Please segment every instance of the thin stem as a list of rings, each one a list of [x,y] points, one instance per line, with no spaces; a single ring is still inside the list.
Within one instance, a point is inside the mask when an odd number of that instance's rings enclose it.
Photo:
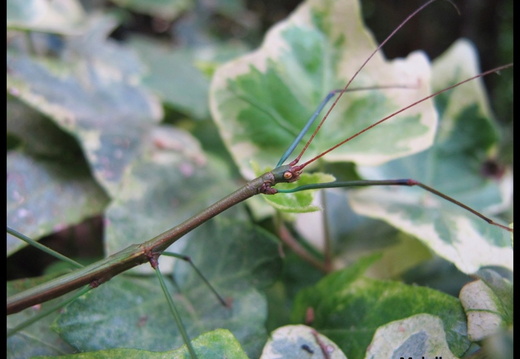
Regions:
[[[293,251],[301,258],[306,261],[317,269],[325,273],[329,272],[330,270],[325,263],[317,259],[306,250],[293,236],[289,231],[285,225],[281,225],[278,230],[278,234],[281,240]]]
[[[322,215],[324,226],[324,259],[325,265],[328,269],[328,271],[331,271],[332,267],[331,238],[330,227],[328,223],[328,214],[329,210],[327,204],[327,197],[326,192],[323,192],[321,197],[323,212],[322,210]]]

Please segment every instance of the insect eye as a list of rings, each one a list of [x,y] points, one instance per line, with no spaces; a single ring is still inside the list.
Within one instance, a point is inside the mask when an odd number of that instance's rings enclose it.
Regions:
[[[286,171],[283,175],[284,179],[288,180],[293,178],[293,174],[289,171]]]

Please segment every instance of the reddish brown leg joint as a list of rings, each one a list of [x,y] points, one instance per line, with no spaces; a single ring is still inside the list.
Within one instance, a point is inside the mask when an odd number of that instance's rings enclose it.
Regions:
[[[159,253],[155,253],[150,251],[145,254],[151,266],[154,270],[158,269],[159,263],[158,264],[158,259],[160,255]]]

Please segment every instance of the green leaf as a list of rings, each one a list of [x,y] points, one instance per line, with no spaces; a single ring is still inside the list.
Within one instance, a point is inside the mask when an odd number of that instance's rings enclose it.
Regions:
[[[288,193],[283,195],[269,196],[263,196],[263,198],[275,208],[284,212],[301,213],[312,212],[320,210],[320,207],[313,203],[313,191],[298,191],[300,192]],[[276,189],[290,190],[299,186],[308,184],[332,182],[336,179],[331,174],[319,173],[306,174],[305,172],[296,183],[280,184],[276,186]]]
[[[75,0],[59,1],[35,0],[27,0],[22,2],[15,0],[7,0],[7,28],[49,32],[63,34],[76,34],[80,33],[85,29],[87,20],[80,2]]]
[[[479,341],[498,332],[502,328],[513,323],[512,312],[513,314],[513,290],[512,283],[491,270],[483,270],[478,273],[486,280],[479,280],[466,284],[462,289],[460,293],[460,299],[468,318],[468,336],[474,341]]]
[[[219,329],[203,334],[191,341],[197,355],[201,358],[216,358],[223,357],[231,359],[247,359],[248,357],[242,349],[236,339],[229,331],[222,329]],[[144,358],[151,359],[190,359],[189,354],[185,346],[175,350],[166,352],[149,351],[134,349],[112,349],[93,352],[59,356],[59,358],[82,359],[140,359]],[[50,358],[52,357],[37,357],[41,359]]]
[[[514,357],[514,340],[513,327],[511,327],[506,330],[501,330],[483,340],[482,347],[483,351],[487,357],[496,358],[509,358]]]
[[[10,152],[7,156],[7,225],[36,240],[48,234],[80,222],[86,218],[101,213],[107,204],[108,199],[103,191],[91,177],[89,170],[85,163],[82,167],[83,158],[67,158],[63,155],[59,161],[55,156],[54,161],[38,159],[24,153]],[[7,239],[7,255],[11,254],[27,244],[8,234]]]
[[[205,333],[193,340],[193,344],[196,354],[202,358],[206,358],[219,357],[233,359],[248,359],[248,357],[241,347],[240,344],[229,330],[221,329],[217,329],[210,332]],[[189,354],[184,344],[183,347],[177,350],[173,358],[189,358]]]
[[[252,285],[259,289],[264,289],[272,284],[279,274],[281,267],[278,239],[260,227],[244,222],[238,221],[235,215],[225,214],[211,221],[196,231],[196,236],[189,242],[184,251],[214,285],[218,288],[221,283],[224,290],[239,291],[243,286]],[[185,286],[193,291],[206,290],[204,285],[200,281],[190,267],[177,262],[174,277],[181,287]],[[193,296],[199,295],[195,292]]]
[[[80,222],[85,218],[100,214],[108,202],[108,198],[103,191],[91,177],[87,164],[76,141],[51,121],[13,97],[7,96],[7,133],[18,141],[18,146],[9,149],[7,156],[7,225],[36,240],[41,237]],[[11,254],[27,244],[8,234],[7,239],[7,254]]]
[[[277,243],[268,233],[256,227],[233,221],[212,221],[200,228],[185,251],[199,267],[219,293],[231,303],[231,308],[223,307],[190,268],[185,263],[178,263],[175,276],[180,291],[172,290],[172,295],[191,339],[206,331],[218,328],[226,328],[233,332],[246,352],[252,357],[258,357],[267,336],[265,325],[267,314],[267,303],[260,290],[274,281],[281,267]],[[69,305],[54,325],[56,330],[72,345],[82,352],[112,348],[135,348],[158,351],[170,350],[183,343],[155,276],[143,278],[127,276],[118,276]]]
[[[135,56],[127,50],[105,38],[117,23],[107,17],[94,17],[89,29],[83,36],[71,38],[63,50],[64,60],[52,58],[32,57],[14,49],[8,51],[7,62],[9,70],[7,85],[10,93],[49,117],[78,140],[92,169],[94,176],[109,193],[113,192],[127,166],[139,152],[140,143],[143,137],[153,124],[158,121],[161,115],[161,109],[156,99],[138,85],[136,80],[142,68]]]
[[[196,118],[204,118],[208,117],[209,111],[207,101],[208,96],[209,80],[194,66],[194,62],[196,54],[194,50],[181,50],[173,51],[171,47],[152,42],[148,39],[140,38],[134,38],[132,42],[132,47],[136,49],[141,57],[150,70],[147,76],[143,79],[143,83],[158,94],[159,94],[163,101],[176,109]],[[189,82],[190,86],[186,86]]]
[[[199,308],[206,316],[196,317],[190,309],[193,326],[203,330],[220,327],[230,329],[251,358],[257,358],[267,338],[265,325],[268,313],[267,303],[263,291],[279,277],[282,267],[278,239],[259,227],[231,220],[232,216],[222,216],[204,226],[189,243],[184,251],[200,269],[221,296],[231,301],[231,308],[218,311],[219,306],[214,297],[210,295],[207,288],[189,267],[177,261],[174,274],[175,279],[194,307]],[[250,298],[247,302],[239,303],[242,297]]]
[[[260,49],[224,65],[215,73],[210,90],[210,107],[223,139],[245,178],[252,178],[250,159],[256,161],[261,167],[272,166],[289,145],[328,92],[342,87],[376,47],[371,35],[362,25],[357,1],[306,1],[286,20],[278,24],[268,32]],[[401,85],[410,86],[414,89],[382,89],[349,93],[340,101],[311,145],[308,153],[315,155],[416,99],[429,94],[429,65],[424,55],[416,53],[403,60],[386,61],[378,52],[350,87]],[[350,161],[375,164],[427,148],[433,139],[437,117],[431,102],[426,102],[397,117],[325,157],[330,161]]]
[[[294,359],[310,357],[317,355],[322,355],[324,349],[328,354],[327,358],[334,359],[346,359],[346,357],[336,344],[323,335],[315,331],[313,328],[302,325],[289,325],[276,329],[271,335],[263,350],[262,355],[259,359],[268,359],[275,358]]]
[[[7,134],[17,140],[17,146],[9,149],[7,156],[7,225],[36,240],[41,237],[80,222],[86,218],[101,213],[109,200],[103,191],[91,177],[87,164],[76,141],[69,135],[60,129],[51,121],[9,95],[7,101]],[[7,254],[10,254],[27,244],[8,234],[7,239]]]
[[[394,321],[377,329],[373,339],[369,346],[365,358],[371,358],[384,357],[413,358],[417,357],[421,358],[430,357],[457,359],[449,349],[443,323],[439,317],[428,314],[418,314],[402,320]]]
[[[349,205],[343,190],[339,189],[328,189],[320,192],[316,197],[323,208],[322,212],[299,214],[294,222],[298,233],[322,252],[326,245],[326,240],[330,241],[329,245],[332,249],[334,268],[339,269],[352,264],[362,257],[372,254],[378,254],[383,257],[369,268],[370,276],[382,279],[394,279],[407,270],[412,269],[417,265],[433,257],[430,249],[414,237],[398,230],[384,222],[357,214]]]
[[[59,310],[43,318],[15,334],[7,338],[7,359],[29,358],[38,355],[61,355],[75,352],[74,348],[64,341],[54,332],[49,330],[49,326],[59,314]],[[22,323],[43,312],[55,305],[66,300],[69,295],[66,295],[59,298],[41,305],[34,306],[21,312],[7,316],[7,330],[11,330]],[[7,282],[7,294],[12,295],[35,286],[43,283],[55,277],[57,275],[49,275],[40,277]]]
[[[512,281],[499,275],[497,272],[491,269],[483,269],[476,273],[476,276],[482,280],[493,292],[498,299],[500,303],[499,305],[502,319],[503,319],[506,325],[513,325],[513,286]]]
[[[105,245],[106,253],[114,253],[130,245],[150,239],[187,219],[231,192],[234,188],[228,175],[226,166],[214,157],[208,157],[202,150],[198,141],[187,132],[166,125],[153,128],[148,137],[143,139],[142,148],[143,152],[139,159],[135,160],[124,175],[112,202],[106,212],[107,222],[105,236]],[[188,233],[170,249],[174,251],[182,251],[183,246],[193,237],[194,233]],[[163,272],[171,272],[173,262],[172,258],[164,258],[162,262]],[[140,266],[132,271],[143,273],[151,273],[151,267]],[[229,211],[236,211],[236,216],[240,217],[236,208]]]
[[[179,14],[193,6],[191,1],[187,0],[114,0],[114,3],[122,7],[125,7],[136,12],[143,13],[154,17],[158,17],[164,20],[172,20],[179,16]]]
[[[219,62],[235,57],[244,52],[243,46],[234,45],[214,47],[205,47],[201,49],[193,48],[174,48],[169,44],[142,37],[133,37],[129,45],[136,50],[139,56],[147,67],[148,71],[143,79],[143,83],[157,94],[164,102],[172,107],[197,119],[209,118],[208,98],[209,78],[200,67],[212,63],[214,67]]]
[[[17,139],[17,146],[8,150],[22,152],[32,156],[37,160],[44,160],[55,159],[81,161],[85,162],[80,148],[73,136],[64,131],[60,128],[51,120],[29,106],[12,96],[7,96],[7,134]]]
[[[462,289],[460,295],[461,302],[467,314],[468,326],[468,337],[473,341],[479,341],[488,336],[497,332],[502,323],[501,315],[498,305],[500,301],[493,293],[490,288],[486,286],[484,282],[480,281],[476,281],[465,285]]]
[[[481,84],[477,80],[436,97],[436,104],[442,119],[440,123],[435,145],[430,149],[419,154],[391,162],[379,167],[365,167],[358,169],[365,179],[385,179],[409,177],[422,182],[486,214],[485,210],[504,201],[509,202],[512,198],[502,198],[497,184],[482,176],[481,167],[492,149],[496,146],[497,130],[490,114]],[[478,217],[451,203],[419,188],[415,189],[394,186],[386,189],[380,188],[351,191],[349,199],[356,212],[385,220],[392,225],[415,236],[441,256],[452,262],[464,273],[474,273],[483,265],[497,265],[512,269],[512,247],[510,234],[504,230],[488,224]],[[434,89],[441,89],[478,73],[475,50],[467,41],[459,41],[434,63]]]
[[[331,339],[352,359],[364,357],[373,336],[378,328],[391,322],[404,319],[413,315],[425,313],[437,316],[441,318],[450,350],[457,356],[462,355],[469,346],[469,341],[466,335],[466,320],[459,301],[455,298],[440,292],[425,287],[411,286],[399,282],[378,280],[363,277],[362,273],[375,258],[368,257],[352,267],[332,273],[323,279],[314,286],[301,291],[297,297],[293,312],[293,320],[302,321],[310,307],[314,314],[313,327]]]

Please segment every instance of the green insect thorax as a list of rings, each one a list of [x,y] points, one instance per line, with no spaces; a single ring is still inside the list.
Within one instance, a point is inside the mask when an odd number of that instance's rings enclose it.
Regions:
[[[293,182],[299,179],[300,172],[293,166],[289,165],[284,165],[278,167],[271,171],[274,176],[276,184],[277,183],[288,183]]]

